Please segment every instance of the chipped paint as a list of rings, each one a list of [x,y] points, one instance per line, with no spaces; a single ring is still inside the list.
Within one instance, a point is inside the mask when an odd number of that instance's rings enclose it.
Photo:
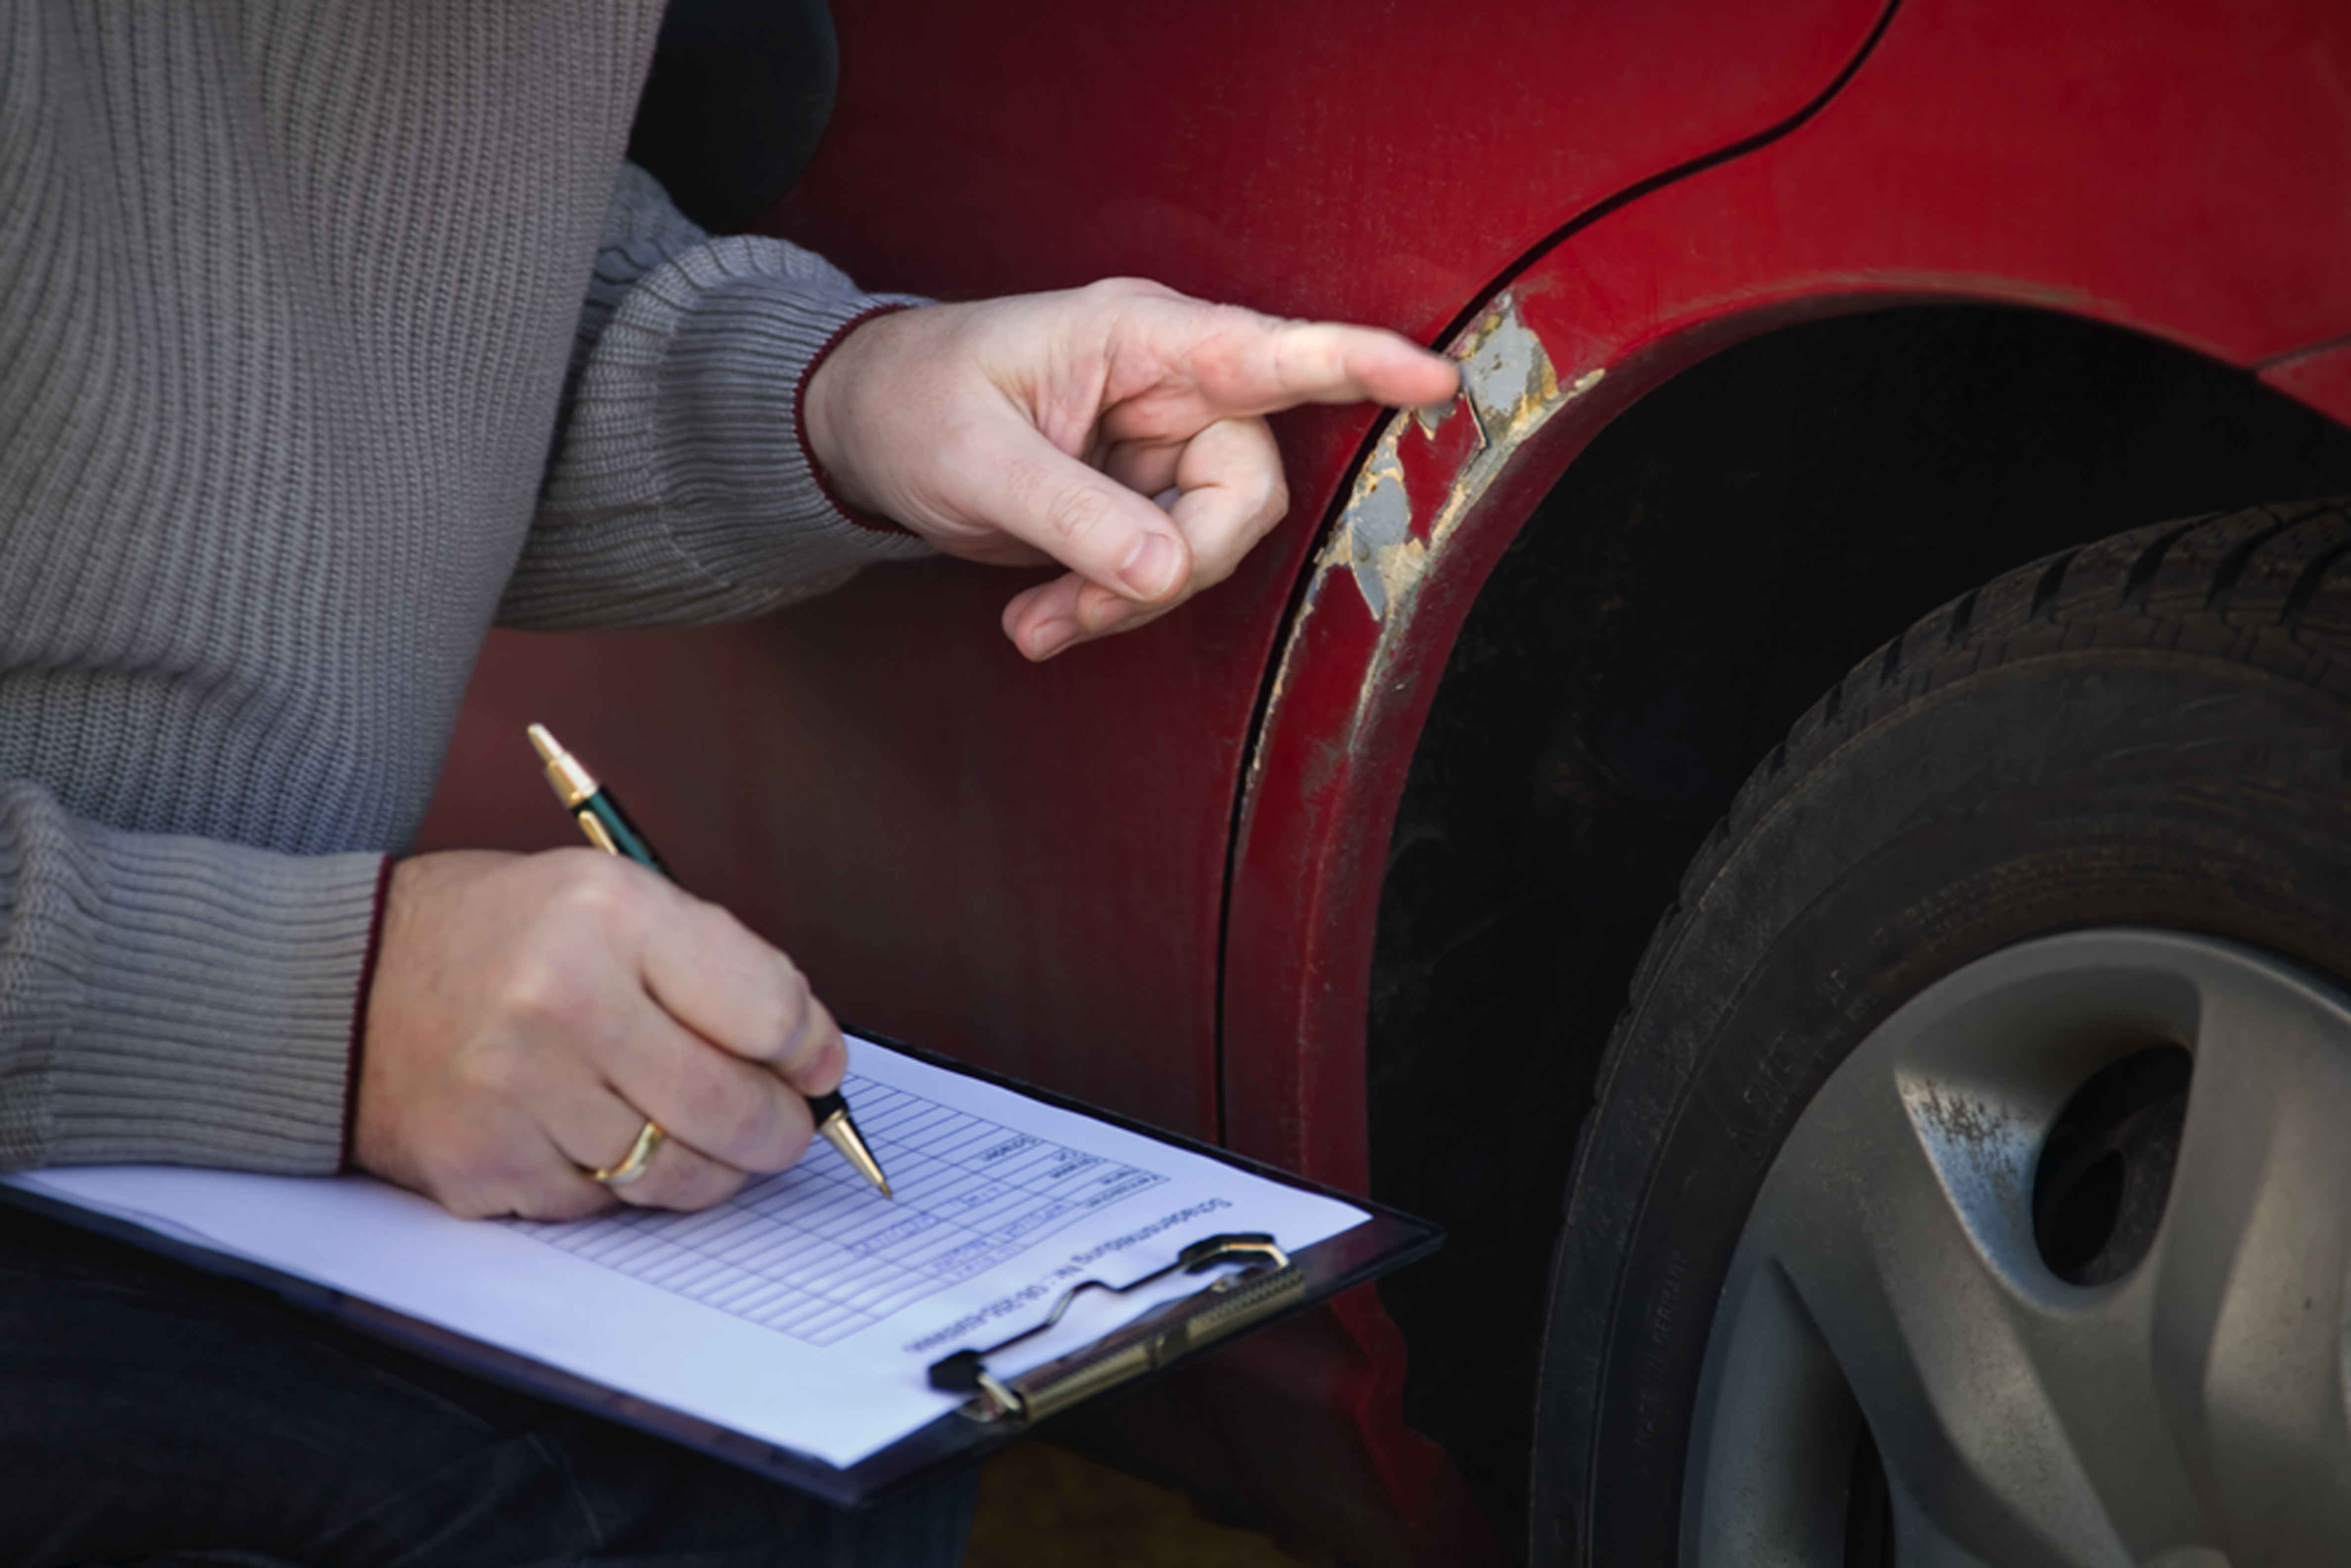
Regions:
[[[1306,584],[1305,597],[1274,667],[1267,713],[1279,716],[1302,649],[1303,629],[1325,610],[1324,597],[1350,583],[1379,627],[1379,648],[1364,674],[1348,737],[1332,742],[1332,766],[1346,756],[1382,693],[1399,694],[1406,685],[1391,667],[1419,584],[1448,538],[1529,438],[1562,408],[1602,382],[1605,371],[1593,368],[1562,386],[1543,343],[1524,319],[1515,298],[1505,290],[1448,351],[1461,367],[1463,392],[1447,405],[1395,413],[1384,425]],[[1466,403],[1477,443],[1453,476],[1442,503],[1425,527],[1416,530],[1404,471],[1412,443],[1431,441]],[[1243,797],[1254,800],[1266,758],[1262,731],[1249,750]]]
[[[1425,568],[1427,551],[1422,541],[1410,536],[1411,507],[1403,471],[1399,443],[1409,423],[1404,417],[1391,418],[1355,482],[1353,493],[1343,515],[1343,526],[1332,547],[1352,571],[1374,619],[1384,619],[1390,605],[1410,591]]]
[[[1472,416],[1476,421],[1481,450],[1493,444],[1499,434],[1529,421],[1530,415],[1559,401],[1559,384],[1548,353],[1519,311],[1515,299],[1506,292],[1485,319],[1456,350]]]
[[[1523,444],[1567,402],[1594,388],[1605,373],[1595,368],[1562,387],[1547,350],[1522,316],[1516,298],[1506,290],[1450,350],[1463,377],[1459,403],[1466,403],[1478,441],[1457,474],[1438,511],[1416,533],[1405,477],[1405,441],[1416,428],[1424,441],[1434,437],[1453,409],[1403,411],[1388,418],[1317,565],[1327,571],[1343,568],[1353,577],[1372,616],[1384,623],[1407,606],[1431,562],[1458,524]]]

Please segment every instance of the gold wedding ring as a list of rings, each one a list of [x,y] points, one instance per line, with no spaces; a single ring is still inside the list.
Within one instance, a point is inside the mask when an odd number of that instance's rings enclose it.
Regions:
[[[644,1175],[653,1158],[666,1139],[666,1134],[657,1123],[648,1119],[623,1160],[610,1167],[587,1170],[586,1174],[600,1184],[613,1187],[627,1186]]]

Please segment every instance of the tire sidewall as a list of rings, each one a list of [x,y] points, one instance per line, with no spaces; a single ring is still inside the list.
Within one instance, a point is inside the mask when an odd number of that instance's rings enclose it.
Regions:
[[[1811,714],[1748,789],[1686,883],[1684,901],[1643,963],[1580,1154],[1557,1261],[1538,1400],[1532,1542],[1536,1562],[1674,1562],[1694,1399],[1719,1292],[1746,1217],[1784,1138],[1827,1079],[1880,1021],[1926,986],[1989,952],[2063,931],[2125,925],[2179,930],[2248,943],[2339,979],[2351,964],[2351,713],[2332,664],[2313,671],[2308,647],[2266,645],[2255,635],[2220,653],[2102,644],[2096,635],[2003,638],[1959,635],[1947,620],[1941,637],[1917,638],[1856,673]]]

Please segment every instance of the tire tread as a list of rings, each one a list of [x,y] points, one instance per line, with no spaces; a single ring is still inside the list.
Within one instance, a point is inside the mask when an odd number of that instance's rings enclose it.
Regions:
[[[2351,499],[2260,507],[2144,527],[2021,566],[1948,602],[1858,662],[1794,722],[1784,739],[1751,774],[1690,862],[1639,961],[1601,1061],[1593,1105],[1583,1118],[1571,1178],[1569,1222],[1562,1239],[1553,1293],[1570,1278],[1607,1287],[1567,1299],[1556,1323],[1573,1323],[1576,1344],[1604,1345],[1645,1178],[1647,1138],[1672,1115],[1682,1064],[1646,1061],[1636,1051],[1647,1009],[1669,1003],[1682,950],[1743,847],[1833,754],[1938,689],[2005,666],[2089,650],[2147,651],[2258,667],[2351,704]],[[1562,1518],[1546,1524],[1538,1512],[1537,1537],[1564,1543],[1578,1527]],[[1583,1391],[1596,1389],[1597,1365],[1560,1371]],[[1566,1448],[1588,1469],[1593,1435],[1581,1433]]]

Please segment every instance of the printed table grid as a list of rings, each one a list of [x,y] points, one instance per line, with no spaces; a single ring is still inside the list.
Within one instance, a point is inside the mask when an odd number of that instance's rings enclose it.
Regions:
[[[852,1075],[842,1085],[868,1142],[891,1176],[896,1200],[881,1197],[826,1145],[788,1172],[756,1179],[727,1204],[695,1215],[632,1208],[585,1225],[506,1222],[519,1233],[674,1293],[819,1346],[834,1343],[969,1276],[1016,1256],[1085,1214],[1164,1183],[1157,1173],[1046,1142],[914,1094]]]

